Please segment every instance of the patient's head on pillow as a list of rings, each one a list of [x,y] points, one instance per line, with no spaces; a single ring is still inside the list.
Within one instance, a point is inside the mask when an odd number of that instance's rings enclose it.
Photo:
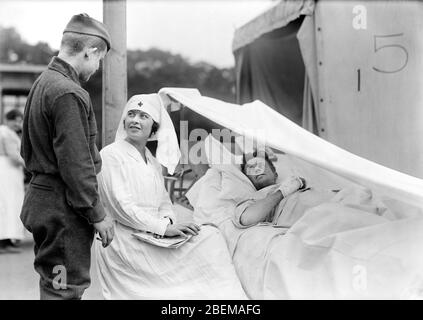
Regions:
[[[244,154],[243,158],[243,162],[241,166],[242,171],[249,179],[253,184],[257,190],[259,190],[270,185],[275,184],[277,179],[278,175],[274,166],[267,153],[264,153],[264,157],[256,151],[252,153],[248,154]]]

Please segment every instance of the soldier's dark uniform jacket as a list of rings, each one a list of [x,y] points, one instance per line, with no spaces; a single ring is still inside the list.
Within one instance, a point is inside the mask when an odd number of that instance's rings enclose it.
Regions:
[[[33,174],[47,174],[60,176],[66,185],[66,194],[69,205],[83,215],[91,222],[101,221],[104,217],[104,213],[101,208],[98,197],[96,175],[101,170],[101,159],[95,143],[97,128],[89,94],[80,85],[77,73],[71,66],[59,58],[55,56],[47,69],[37,80],[28,97],[25,115],[25,128],[22,143],[21,153],[25,161],[26,167]]]
[[[41,276],[41,295],[53,297],[57,295],[68,298],[78,298],[89,284],[90,250],[94,233],[93,223],[104,220],[105,214],[99,200],[96,175],[101,170],[101,159],[95,143],[97,127],[89,94],[81,87],[77,72],[67,63],[58,57],[54,57],[48,67],[35,82],[28,97],[25,109],[21,153],[27,169],[33,174],[21,213],[21,219],[27,229],[33,233],[35,244],[35,267]],[[65,266],[67,275],[67,287],[56,289],[61,285],[53,282],[59,266]]]

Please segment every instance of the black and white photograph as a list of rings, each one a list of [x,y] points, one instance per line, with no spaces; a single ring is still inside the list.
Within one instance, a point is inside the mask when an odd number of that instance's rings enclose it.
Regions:
[[[153,300],[161,304],[156,316],[180,316],[197,318],[208,315],[263,316],[260,303],[269,300],[423,300],[423,2],[415,0],[370,0],[366,1],[324,0],[0,0],[0,300]]]

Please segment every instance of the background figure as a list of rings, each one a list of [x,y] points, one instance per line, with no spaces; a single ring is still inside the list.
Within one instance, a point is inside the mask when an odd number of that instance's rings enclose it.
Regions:
[[[22,126],[23,116],[19,110],[11,110],[6,115],[6,120],[5,125],[0,125],[0,220],[0,253],[13,253],[21,251],[14,246],[13,240],[21,240],[24,235],[24,228],[19,218],[24,196],[24,181],[23,168],[24,162],[20,154],[20,139],[17,133],[21,130]]]

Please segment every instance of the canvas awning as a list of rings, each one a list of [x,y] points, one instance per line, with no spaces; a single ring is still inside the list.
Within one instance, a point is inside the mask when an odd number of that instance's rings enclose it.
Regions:
[[[233,43],[233,50],[236,62],[236,84],[237,104],[243,104],[258,99],[299,125],[303,122],[303,102],[305,71],[300,49],[296,35],[302,24],[305,15],[313,15],[315,2],[310,0],[297,1],[287,0],[280,0],[270,8],[235,31]]]
[[[312,15],[314,8],[314,0],[280,0],[273,6],[258,16],[237,29],[235,32],[232,47],[232,51],[234,52],[243,47],[249,44],[264,34],[285,26],[292,21],[296,20],[301,15]]]

